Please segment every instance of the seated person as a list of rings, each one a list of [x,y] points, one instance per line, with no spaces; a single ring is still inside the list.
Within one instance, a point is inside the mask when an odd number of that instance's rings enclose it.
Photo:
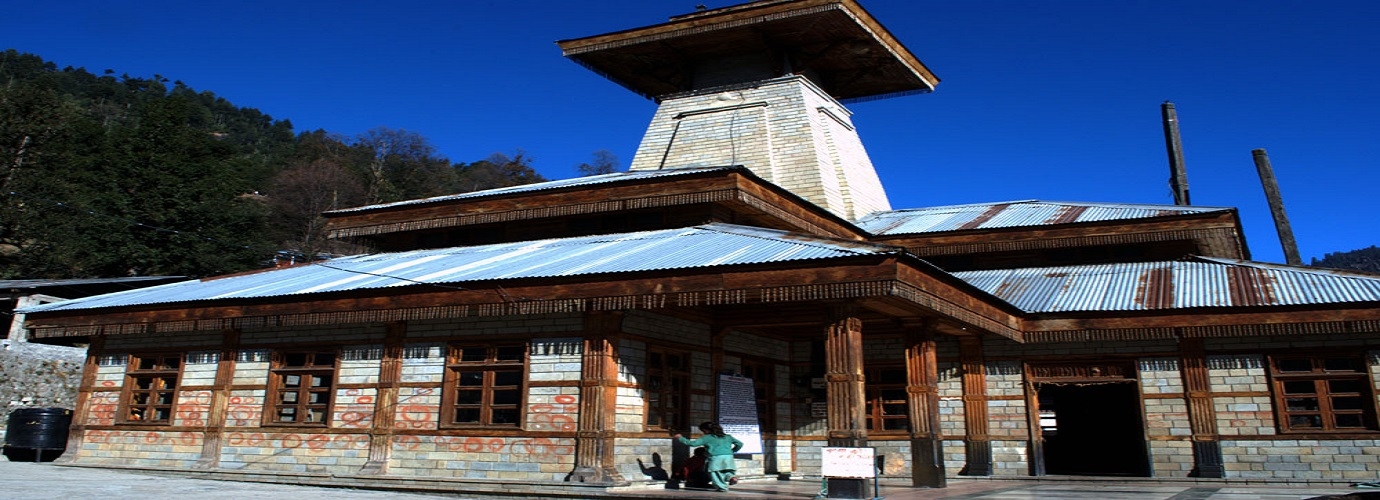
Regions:
[[[681,476],[686,481],[685,485],[688,487],[699,488],[708,488],[712,486],[710,481],[708,472],[705,467],[709,455],[707,447],[700,447],[695,449],[692,456],[687,459],[681,470]]]

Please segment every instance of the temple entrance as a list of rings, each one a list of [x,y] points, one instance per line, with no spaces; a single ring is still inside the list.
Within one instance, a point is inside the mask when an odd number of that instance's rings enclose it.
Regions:
[[[1034,383],[1038,399],[1040,452],[1044,473],[1054,475],[1149,476],[1149,464],[1137,385],[1133,380],[1112,382],[1078,383]]]

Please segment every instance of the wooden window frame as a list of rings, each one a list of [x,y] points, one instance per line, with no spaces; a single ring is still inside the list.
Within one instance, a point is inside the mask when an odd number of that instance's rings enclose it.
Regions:
[[[741,370],[744,376],[752,379],[754,387],[754,398],[756,402],[757,416],[759,421],[760,431],[764,434],[774,434],[776,430],[776,364],[769,362],[762,362],[744,359],[741,363]]]
[[[1267,368],[1270,376],[1271,397],[1278,431],[1282,434],[1372,434],[1380,430],[1377,415],[1374,382],[1365,356],[1353,353],[1292,353],[1269,355]],[[1295,420],[1315,418],[1316,426],[1296,426]],[[1359,425],[1347,426],[1339,423],[1343,418],[1356,420]],[[1356,390],[1345,390],[1346,386],[1338,382],[1351,382]],[[1352,404],[1342,405],[1343,400],[1353,400]],[[1313,400],[1313,408],[1306,407],[1309,400]],[[1341,368],[1348,364],[1355,369]],[[1302,370],[1304,363],[1308,365],[1307,370]]]
[[[641,385],[644,397],[644,426],[647,431],[669,431],[689,433],[690,386],[692,382],[691,369],[691,353],[687,351],[653,346],[647,346],[646,369],[645,378]],[[679,360],[678,364],[671,360]]]
[[[449,346],[447,353],[440,428],[479,428],[520,429],[524,427],[527,389],[527,369],[529,358],[527,344],[455,344]],[[514,374],[516,379],[500,380],[501,374]],[[463,415],[473,415],[472,419],[457,421]],[[464,393],[476,393],[470,397]]]
[[[909,401],[907,390],[908,380],[905,365],[881,365],[864,367],[866,379],[864,390],[865,398],[866,425],[869,435],[878,434],[895,434],[908,433],[910,429],[909,412],[908,413]],[[894,381],[884,381],[883,372],[894,372]],[[901,426],[898,428],[886,428],[888,423]],[[895,411],[895,405],[900,405],[899,411]]]
[[[273,352],[263,422],[265,426],[326,427],[330,426],[341,354],[338,350],[286,350]],[[326,382],[324,386],[316,386],[309,383],[302,383],[303,377],[319,377]],[[294,420],[284,421],[282,417],[285,409],[291,409]],[[312,393],[324,394],[324,401],[313,401]],[[325,364],[323,356],[329,356],[329,365]],[[319,420],[314,418],[318,411],[321,416]],[[290,377],[298,377],[295,385]]]
[[[160,354],[130,355],[127,361],[125,381],[122,391],[120,408],[118,413],[119,423],[126,424],[153,425],[170,425],[174,422],[178,389],[183,362],[182,354]],[[173,365],[169,367],[168,360],[173,360]]]

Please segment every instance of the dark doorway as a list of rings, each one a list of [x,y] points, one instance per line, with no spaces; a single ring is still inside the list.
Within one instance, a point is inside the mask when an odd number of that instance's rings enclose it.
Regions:
[[[1039,424],[1045,473],[1056,475],[1149,476],[1148,458],[1137,386],[1134,381],[1111,383],[1081,384],[1036,383],[1039,403]]]

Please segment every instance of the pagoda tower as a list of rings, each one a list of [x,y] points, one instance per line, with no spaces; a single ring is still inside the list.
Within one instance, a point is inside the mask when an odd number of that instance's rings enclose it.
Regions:
[[[660,104],[629,168],[633,171],[716,166],[741,165],[765,179],[844,218],[854,221],[873,212],[891,210],[889,200],[851,121],[851,112],[840,103],[932,91],[939,80],[855,0],[764,0],[718,9],[705,9],[671,18],[668,23],[558,42],[565,56]]]

